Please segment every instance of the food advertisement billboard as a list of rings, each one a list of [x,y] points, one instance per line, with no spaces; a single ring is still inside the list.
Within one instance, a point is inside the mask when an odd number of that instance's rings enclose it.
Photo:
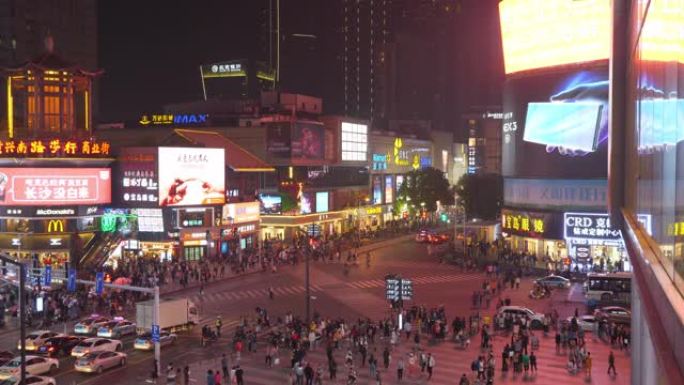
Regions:
[[[225,200],[225,162],[224,149],[205,148],[159,147],[158,152],[159,202],[160,206],[187,206],[200,205],[223,204]]]
[[[8,205],[25,206],[49,206],[106,204],[111,203],[111,170],[107,168],[4,168],[0,169],[0,206]]]
[[[510,79],[504,84],[502,139],[502,174],[507,177],[545,178],[558,179],[605,178],[607,174],[608,130],[608,68],[604,64],[595,68],[542,74],[528,77]]]
[[[579,63],[584,63],[608,59],[610,50],[611,28],[611,5],[609,0],[505,0],[499,3],[499,10],[505,69],[506,74],[543,68]]]
[[[307,159],[322,160],[325,156],[325,141],[324,128],[322,124],[318,123],[296,122],[294,126],[292,138],[292,148],[291,155],[293,159]]]

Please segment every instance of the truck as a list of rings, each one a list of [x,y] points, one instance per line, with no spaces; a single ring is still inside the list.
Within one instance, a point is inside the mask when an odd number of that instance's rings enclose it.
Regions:
[[[172,331],[184,330],[198,324],[200,320],[198,308],[192,301],[186,298],[165,298],[160,300],[159,305],[159,325],[161,329]],[[137,330],[139,334],[151,331],[154,317],[154,300],[149,300],[136,303],[136,318]]]

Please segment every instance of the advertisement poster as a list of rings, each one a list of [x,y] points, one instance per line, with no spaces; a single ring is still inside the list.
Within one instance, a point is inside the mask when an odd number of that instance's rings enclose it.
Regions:
[[[327,192],[317,192],[316,195],[316,212],[318,213],[325,212],[329,211],[329,193]]]
[[[300,213],[303,214],[308,214],[312,213],[314,204],[314,197],[313,193],[302,193],[300,200]]]
[[[392,203],[393,201],[394,186],[393,179],[392,175],[386,175],[385,178],[385,203]]]
[[[111,202],[111,170],[106,168],[0,168],[0,206],[4,205],[31,206],[107,204]]]
[[[311,123],[297,122],[295,124],[292,139],[292,158],[301,159],[315,159],[317,160],[324,159],[324,147],[325,139],[323,126],[319,123]]]
[[[563,218],[561,213],[554,212],[526,211],[507,209],[502,209],[501,216],[501,228],[503,232],[520,236],[533,238],[562,239],[563,233]]]
[[[286,158],[291,156],[291,131],[289,122],[282,123],[275,123],[268,126],[267,131],[267,152],[273,156]]]
[[[505,83],[503,101],[504,114],[502,139],[502,174],[507,177],[577,179],[586,178],[605,178],[607,174],[608,130],[608,67],[602,66],[597,68],[568,72],[546,73],[528,77],[511,79]]]
[[[378,175],[379,176],[373,176],[373,184],[372,182],[373,188],[372,192],[373,198],[373,204],[382,204],[382,176]]]
[[[159,166],[159,206],[183,206],[217,204],[223,204],[225,200],[225,173],[224,166],[225,160],[224,149],[203,148],[160,147],[158,152]]]
[[[141,147],[137,148],[122,148],[119,157],[120,172],[121,178],[118,191],[119,201],[126,206],[133,207],[158,206],[159,202],[159,191],[157,173],[157,149]]]

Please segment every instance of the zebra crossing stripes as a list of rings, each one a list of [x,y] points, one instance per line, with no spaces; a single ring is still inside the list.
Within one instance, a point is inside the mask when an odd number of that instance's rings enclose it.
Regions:
[[[482,278],[482,273],[473,273],[471,274],[455,274],[431,276],[413,277],[404,277],[412,280],[413,284],[432,284],[443,283],[458,282]],[[358,289],[368,289],[384,287],[385,285],[385,281],[380,279],[375,279],[371,280],[366,280],[346,283],[346,286]]]

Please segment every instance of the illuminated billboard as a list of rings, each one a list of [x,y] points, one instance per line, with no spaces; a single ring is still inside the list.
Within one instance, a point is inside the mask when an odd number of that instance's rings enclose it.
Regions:
[[[261,203],[261,214],[280,214],[282,209],[282,197],[279,195],[259,194],[259,200]]]
[[[206,148],[159,147],[158,151],[159,205],[164,206],[181,206],[223,204],[225,200],[225,162],[224,149]]]
[[[602,60],[607,60],[610,52],[611,28],[611,6],[609,0],[505,0],[499,3],[499,9],[505,69],[507,74],[534,69]]]
[[[608,68],[602,65],[595,68],[577,71],[548,72],[531,77],[508,79],[504,85],[503,104],[502,147],[502,174],[506,177],[525,178],[576,179],[603,178],[607,177],[608,107]]]
[[[347,122],[341,122],[341,155],[342,161],[366,161],[368,156],[368,126],[364,124],[359,124]]]
[[[111,202],[111,171],[107,168],[0,168],[0,205],[34,206],[107,204]]]
[[[316,192],[316,212],[318,213],[325,212],[329,211],[329,193],[327,192]]]
[[[325,143],[324,128],[322,124],[318,123],[296,122],[293,128],[291,147],[291,155],[293,159],[311,159],[320,160],[324,159],[325,153]]]

